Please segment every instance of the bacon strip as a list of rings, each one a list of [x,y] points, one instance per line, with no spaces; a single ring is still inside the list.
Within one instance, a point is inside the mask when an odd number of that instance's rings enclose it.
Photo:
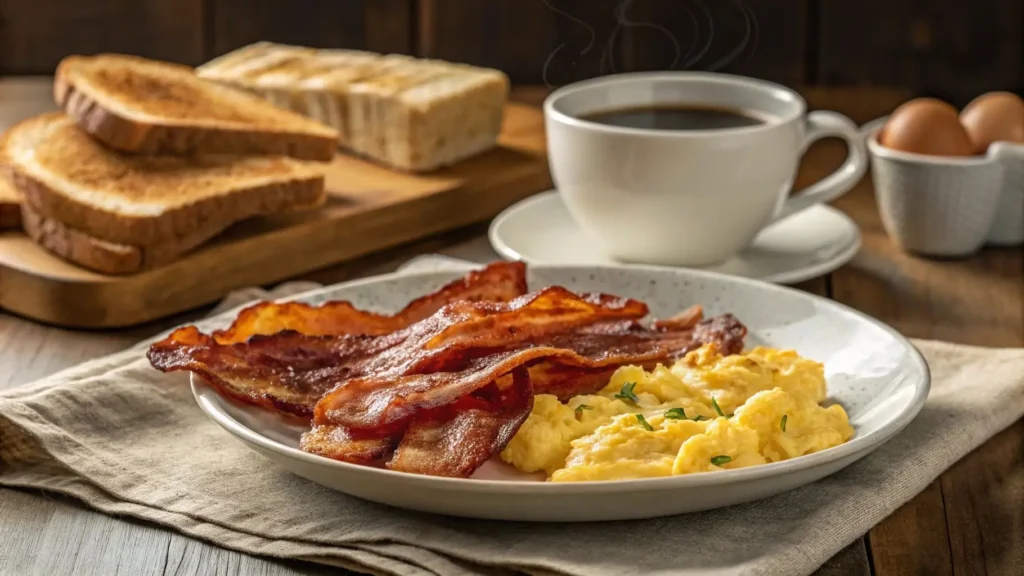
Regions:
[[[333,335],[352,334],[383,335],[405,328],[432,315],[446,305],[456,301],[480,301],[507,302],[527,293],[526,270],[524,264],[519,262],[496,262],[479,271],[473,271],[432,293],[412,301],[401,311],[393,315],[385,315],[359,310],[347,301],[331,301],[318,306],[297,302],[276,303],[262,302],[241,310],[231,327],[213,333],[214,340],[220,344],[244,342],[254,335],[270,335],[287,329],[310,335]]]
[[[483,390],[484,394],[469,396],[443,409],[421,413],[411,421],[387,467],[393,470],[439,476],[468,477],[493,455],[503,450],[529,415],[533,406],[533,395],[528,374],[521,368],[513,371],[511,385],[504,389],[493,383]]]
[[[367,376],[349,379],[325,395],[314,408],[314,423],[340,425],[357,430],[371,430],[395,424],[413,417],[417,412],[451,404],[521,367],[528,368],[534,393],[552,393],[564,398],[595,391],[600,377],[606,377],[617,368],[629,364],[649,365],[674,360],[708,342],[719,343],[724,349],[735,344],[719,339],[722,333],[733,335],[746,330],[734,317],[727,316],[702,322],[695,329],[674,332],[634,331],[625,334],[603,333],[560,333],[539,342],[476,357],[455,371],[407,372],[403,374],[370,372]]]
[[[152,345],[147,354],[152,366],[164,372],[187,370],[200,376],[226,396],[268,409],[308,419],[316,402],[339,382],[363,374],[361,367],[392,345],[397,338],[383,337],[347,336],[336,337],[308,336],[289,331],[267,336],[256,336],[243,343],[222,345],[192,326],[175,330],[168,338]]]
[[[198,374],[225,394],[239,400],[303,417],[309,417],[316,402],[330,389],[347,380],[370,374],[385,376],[457,370],[469,360],[484,353],[528,344],[574,328],[604,322],[643,318],[647,313],[647,306],[638,301],[600,294],[579,296],[561,287],[551,287],[505,303],[460,301],[449,304],[430,317],[400,331],[380,336],[351,335],[333,336],[310,336],[291,331],[250,338],[247,342],[223,344],[191,327],[176,330],[167,338],[151,346],[147,356],[153,366],[164,372],[188,370]]]
[[[495,381],[473,394],[464,397],[451,404],[422,412],[401,425],[372,431],[354,431],[344,426],[329,424],[315,426],[302,436],[300,446],[303,450],[330,458],[358,464],[384,464],[392,470],[449,477],[467,477],[492,456],[504,448],[532,411],[533,395],[527,370],[516,368],[507,382]]]
[[[328,426],[314,426],[310,431],[303,433],[300,443],[300,448],[307,452],[333,459],[357,464],[370,465],[390,454],[394,449],[397,438],[391,435],[362,437],[355,435],[346,427],[326,425]]]

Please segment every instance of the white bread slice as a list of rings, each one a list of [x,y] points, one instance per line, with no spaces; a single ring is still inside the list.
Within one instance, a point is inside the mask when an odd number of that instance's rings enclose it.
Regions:
[[[368,122],[367,118],[351,118],[351,99],[352,89],[356,84],[416,66],[419,60],[403,55],[387,55],[374,59],[359,59],[320,75],[307,78],[300,82],[299,87],[305,94],[308,109],[322,119],[326,118],[342,135],[342,145],[359,154],[367,155],[354,141],[366,137],[363,126]]]
[[[338,130],[342,146],[350,148],[352,135],[348,118],[348,91],[352,83],[381,75],[419,61],[406,55],[382,55],[370,52],[353,50],[315,50],[266,42],[260,42],[239,49],[198,67],[196,71],[199,76],[248,91],[276,104],[309,116]]]
[[[499,134],[509,87],[508,77],[499,71],[467,65],[395,55],[382,56],[358,51],[311,50],[286,45],[260,43],[242,48],[196,69],[200,76],[245,89],[333,126],[340,132],[342,145],[355,153],[399,169],[422,172],[458,162],[494,146]],[[272,67],[257,63],[269,60],[276,59]],[[299,56],[286,60],[280,55],[285,53]]]
[[[261,71],[295,57],[316,51],[308,48],[284,45],[265,41],[260,41],[225,54],[210,61],[195,69],[196,74],[202,76],[201,70],[209,71],[226,78],[258,77]]]
[[[4,169],[0,177],[0,230],[14,228],[19,228],[21,225],[21,211],[22,199],[20,193],[10,180],[11,175],[8,170]]]
[[[379,55],[367,52],[344,50],[326,50],[315,53],[315,57],[309,54],[289,59],[283,59],[275,64],[264,68],[259,73],[244,77],[250,84],[249,90],[277,105],[311,117],[340,130],[338,127],[315,115],[309,108],[305,94],[301,88],[303,80],[320,77],[335,70],[379,63],[382,60]]]
[[[420,61],[401,63],[379,73],[368,76],[349,84],[346,88],[350,138],[348,144],[351,149],[362,155],[382,161],[386,160],[382,153],[385,146],[384,135],[389,128],[387,115],[383,108],[385,101],[404,90],[427,83],[435,79],[452,75],[453,71],[442,66]]]
[[[373,141],[364,145],[364,153],[388,165],[415,172],[427,171],[451,164],[496,146],[509,88],[507,77],[500,72],[441,65],[434,74],[424,75],[395,89],[390,86],[371,86],[369,99],[371,103],[374,130],[370,131]]]
[[[86,131],[109,146],[123,151],[146,154],[274,154],[314,160],[330,160],[336,151],[339,136],[336,130],[299,114],[275,106],[258,97],[202,79],[189,67],[118,54],[103,54],[91,57],[73,56],[65,58],[58,67],[54,87],[55,100]]]
[[[0,141],[1,158],[13,171],[14,181],[30,211],[90,237],[110,243],[171,251],[177,255],[201,244],[234,223],[250,217],[319,206],[325,201],[323,164],[278,156],[147,157],[123,154],[100,145],[77,127],[74,121],[60,113],[50,113],[24,121],[11,128]]]
[[[264,41],[255,43],[224,55],[213,60],[196,69],[196,74],[205,78],[210,75],[214,76],[220,83],[241,89],[268,100],[278,106],[301,113],[302,111],[292,107],[299,102],[280,90],[267,89],[259,90],[253,83],[276,70],[287,70],[295,68],[294,64],[301,61],[316,50],[306,48],[282,45]]]

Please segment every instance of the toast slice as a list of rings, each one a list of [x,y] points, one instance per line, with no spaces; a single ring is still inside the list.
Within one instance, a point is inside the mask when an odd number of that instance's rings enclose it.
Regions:
[[[27,203],[20,207],[21,225],[25,233],[39,245],[58,256],[82,267],[98,272],[111,275],[119,275],[137,273],[169,263],[203,243],[203,238],[199,236],[173,243],[163,243],[151,246],[138,246],[115,243],[96,238],[57,221],[43,216]]]
[[[276,106],[259,97],[198,77],[191,67],[117,54],[104,54],[95,56],[69,56],[57,68],[54,89],[55,101],[88,133],[113,148],[131,153],[184,155],[207,154],[261,154],[286,155],[303,159],[329,161],[335,153],[340,139],[337,130],[300,114]]]
[[[342,146],[357,154],[398,169],[413,172],[426,172],[461,161],[495,146],[500,132],[509,86],[508,76],[497,70],[401,55],[383,55],[359,51],[321,50],[262,42],[241,48],[197,68],[199,76],[248,90],[280,105],[317,119],[340,130]]]
[[[20,193],[10,180],[10,176],[5,169],[4,173],[0,175],[0,230],[15,228],[21,227],[21,208],[22,202]]]
[[[422,63],[417,72],[402,72],[361,82],[349,89],[354,93],[348,100],[350,118],[368,118],[361,132],[368,137],[357,146],[361,152],[388,165],[414,172],[424,172],[456,163],[495,146],[501,128],[509,87],[507,78],[501,72],[433,61]]]
[[[325,201],[323,164],[279,156],[259,156],[145,157],[121,153],[102,146],[78,128],[75,122],[61,113],[50,113],[24,121],[11,128],[0,141],[0,153],[13,173],[13,180],[24,200],[22,214],[27,231],[44,246],[86,267],[100,269],[82,246],[88,244],[92,252],[128,254],[126,247],[137,249],[131,265],[123,263],[102,268],[148,268],[165,262],[209,240],[235,222],[256,216],[317,207]]]
[[[26,205],[21,207],[23,226],[25,233],[42,247],[67,260],[80,266],[102,273],[116,275],[133,273],[143,270],[145,260],[143,248],[113,243],[94,238],[76,230],[68,228],[60,222],[43,217],[30,206]],[[153,258],[149,264],[154,265]]]

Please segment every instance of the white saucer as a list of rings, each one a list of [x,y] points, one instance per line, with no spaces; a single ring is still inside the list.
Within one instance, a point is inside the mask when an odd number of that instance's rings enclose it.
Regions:
[[[768,227],[757,236],[751,246],[723,264],[701,269],[782,284],[792,284],[823,275],[836,269],[850,260],[860,248],[861,236],[858,227],[850,218],[838,210],[826,205],[818,205]],[[526,199],[508,208],[495,218],[489,229],[489,237],[492,247],[505,258],[534,264],[557,265],[625,265],[601,251],[594,241],[583,232],[572,218],[557,192],[553,190]]]

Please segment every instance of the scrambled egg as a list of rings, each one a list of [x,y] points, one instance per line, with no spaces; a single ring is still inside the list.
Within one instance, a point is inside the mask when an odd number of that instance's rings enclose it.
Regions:
[[[537,395],[531,414],[501,454],[502,459],[526,473],[544,471],[551,481],[584,481],[644,478],[739,468],[788,459],[830,448],[845,442],[854,434],[846,413],[840,405],[822,406],[826,393],[823,366],[789,351],[759,347],[740,355],[722,356],[712,343],[692,352],[669,368],[660,365],[650,372],[634,365],[616,370],[606,387],[594,395],[575,396],[564,405],[553,395]]]

